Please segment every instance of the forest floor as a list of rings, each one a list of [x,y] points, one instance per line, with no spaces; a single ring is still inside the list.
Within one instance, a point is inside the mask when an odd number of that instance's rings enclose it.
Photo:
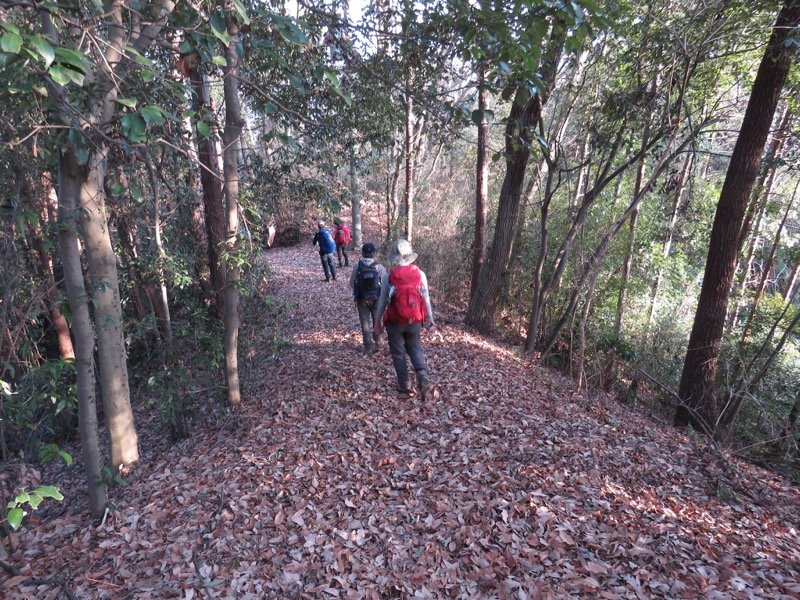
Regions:
[[[222,398],[198,400],[191,438],[170,444],[154,409],[138,409],[142,459],[124,474],[131,487],[111,489],[114,508],[101,523],[91,521],[82,492],[81,467],[64,469],[56,482],[67,496],[57,510],[43,509],[24,522],[6,562],[18,571],[2,573],[2,598],[154,599],[359,598],[705,598],[800,598],[800,489],[784,478],[736,459],[611,400],[574,394],[569,382],[524,360],[516,349],[466,331],[458,318],[438,313],[439,332],[423,338],[431,375],[441,390],[436,399],[398,398],[388,354],[362,355],[358,320],[348,285],[349,269],[342,269],[336,282],[324,283],[317,253],[308,245],[272,249],[266,254],[272,271],[265,308],[275,312],[272,326],[245,325],[240,354],[245,396],[241,412],[225,414]]]

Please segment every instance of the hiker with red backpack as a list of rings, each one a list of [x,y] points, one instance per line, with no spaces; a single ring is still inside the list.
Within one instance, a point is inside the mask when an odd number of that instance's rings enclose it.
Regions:
[[[342,268],[342,258],[344,258],[344,267],[349,266],[349,258],[347,252],[347,246],[351,241],[351,234],[349,228],[345,222],[338,217],[334,217],[334,224],[335,226],[333,234],[334,240],[336,244],[336,252],[338,260],[338,266]]]
[[[375,333],[380,333],[384,326],[387,333],[390,352],[398,383],[397,391],[404,397],[412,394],[405,355],[408,354],[415,372],[418,386],[423,401],[431,387],[424,355],[421,347],[420,336],[423,326],[430,332],[436,331],[429,295],[426,275],[414,263],[418,256],[412,249],[411,245],[406,239],[398,239],[393,244],[388,254],[389,261],[395,265],[384,277],[376,311]]]
[[[380,334],[375,332],[374,326],[378,321],[376,314],[377,303],[380,295],[382,281],[387,272],[385,267],[375,260],[376,247],[371,243],[367,243],[362,246],[362,257],[352,271],[350,278],[350,286],[353,291],[361,328],[364,353],[371,354],[377,351],[380,344]]]

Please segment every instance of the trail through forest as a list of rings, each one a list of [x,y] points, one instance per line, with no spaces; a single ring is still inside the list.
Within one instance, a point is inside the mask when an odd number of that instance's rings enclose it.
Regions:
[[[779,476],[717,453],[701,439],[690,439],[612,401],[571,393],[568,383],[522,359],[516,350],[466,331],[457,318],[438,313],[439,333],[422,338],[431,373],[442,393],[431,401],[398,398],[388,354],[362,355],[358,321],[348,283],[350,268],[342,269],[336,282],[324,283],[318,255],[307,240],[299,247],[270,249],[267,254],[272,273],[263,310],[275,312],[274,325],[242,335],[240,351],[245,401],[241,414],[223,415],[220,398],[198,401],[199,417],[188,440],[170,445],[153,409],[139,409],[143,459],[126,474],[132,486],[110,491],[115,507],[101,524],[90,522],[78,466],[59,474],[66,501],[29,518],[18,535],[2,581],[4,598],[154,599],[359,598],[800,598],[800,499],[797,487]],[[432,280],[434,310],[441,309]]]

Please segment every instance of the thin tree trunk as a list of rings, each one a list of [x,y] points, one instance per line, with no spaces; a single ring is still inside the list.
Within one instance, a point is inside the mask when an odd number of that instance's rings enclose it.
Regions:
[[[41,228],[37,228],[32,243],[37,256],[39,273],[44,283],[44,293],[46,300],[46,308],[57,337],[60,357],[64,359],[75,359],[75,353],[67,320],[61,310],[58,290],[53,271],[53,262],[50,253],[45,250],[42,238],[44,234]],[[46,201],[57,205],[57,195],[54,187],[48,185],[49,195]],[[49,210],[41,210],[40,217],[43,222],[47,222]]]
[[[239,144],[243,123],[238,85],[238,78],[240,59],[237,49],[239,34],[239,29],[234,18],[228,17],[227,28],[231,40],[225,51],[226,63],[223,79],[226,121],[223,135],[224,145],[223,159],[227,216],[227,252],[235,258],[240,249],[238,241],[239,225],[239,180],[237,159]],[[227,266],[227,279],[225,289],[224,317],[225,329],[224,347],[229,405],[235,409],[241,404],[238,361],[238,339],[240,322],[239,313],[239,290],[240,270],[238,261],[234,258]],[[228,14],[232,16],[235,12],[234,6],[227,6]]]
[[[486,68],[481,64],[478,68],[478,109],[479,113],[477,139],[475,223],[473,247],[472,274],[470,292],[470,297],[474,296],[478,281],[479,273],[484,261],[486,240],[486,226],[488,206],[489,164],[488,137],[488,121],[486,115],[489,93],[486,83]]]
[[[768,279],[773,267],[781,236],[793,204],[794,195],[787,206],[781,221],[778,226],[769,255],[764,264],[760,281],[755,293],[752,305],[745,323],[742,335],[742,342],[746,343],[750,337],[752,323],[767,285]]]
[[[405,237],[409,242],[412,241],[414,220],[414,167],[415,157],[413,140],[414,136],[413,123],[413,99],[411,93],[412,76],[410,67],[408,65],[406,75],[405,131],[405,168],[404,166],[405,180],[404,202],[405,210]]]
[[[158,179],[152,165],[147,157],[143,157],[148,173],[152,189],[154,205],[153,210],[153,242],[158,260],[158,264],[155,275],[158,283],[154,306],[155,317],[156,323],[165,345],[168,359],[173,356],[173,343],[169,305],[168,293],[164,273],[164,263],[166,258],[162,240],[161,211],[159,185]]]
[[[670,255],[677,221],[680,214],[683,197],[690,172],[694,163],[694,154],[688,152],[684,164],[675,194],[662,252],[663,264],[665,264]],[[652,287],[648,311],[648,325],[652,324],[655,314],[655,308],[656,300],[664,274],[664,267],[660,266]]]
[[[774,27],[764,56],[760,64],[720,196],[711,234],[703,284],[684,362],[679,391],[681,402],[676,408],[674,423],[678,426],[691,426],[709,434],[715,430],[719,413],[716,395],[716,375],[719,352],[744,215],[776,108],[794,56],[794,47],[785,45],[800,17],[800,4],[794,0],[785,0]]]
[[[107,156],[107,148],[100,146],[90,158],[86,174],[80,181],[80,213],[88,263],[93,285],[92,294],[97,338],[100,378],[104,409],[111,443],[111,464],[114,469],[136,462],[139,458],[138,441],[130,399],[126,354],[120,296],[118,285],[117,262],[110,236],[103,186]],[[74,169],[61,176],[70,177]],[[70,160],[74,160],[72,152],[68,152]]]
[[[598,277],[601,270],[597,269],[592,276],[586,295],[583,309],[580,321],[578,326],[579,340],[578,365],[577,364],[578,378],[577,390],[580,392],[587,384],[585,373],[585,354],[586,347],[585,330],[589,315]]]
[[[94,346],[95,338],[89,311],[89,299],[84,283],[77,232],[78,209],[77,202],[81,192],[79,174],[69,171],[78,168],[70,154],[61,158],[58,195],[59,199],[58,218],[59,244],[65,284],[72,316],[72,329],[75,337],[78,414],[79,432],[91,514],[96,519],[102,515],[106,505],[106,488],[102,481],[103,461],[99,441],[95,387]]]
[[[224,304],[224,292],[226,277],[226,265],[219,252],[225,240],[226,227],[223,192],[220,182],[217,157],[218,153],[213,136],[205,137],[196,131],[197,150],[200,167],[200,178],[203,195],[207,239],[208,245],[207,250],[210,274],[210,282],[217,311],[222,315]],[[199,113],[210,108],[210,99],[207,80],[198,66],[191,72],[190,79],[193,95],[193,109]]]
[[[798,273],[800,273],[800,255],[797,255],[789,277],[787,278],[787,282],[782,294],[783,299],[786,300],[792,296],[795,285],[798,277]]]
[[[362,216],[361,200],[358,188],[358,178],[356,156],[354,146],[354,142],[351,142],[349,159],[350,181],[350,189],[352,208],[353,242],[355,250],[358,253],[363,243]]]
[[[555,79],[557,66],[563,51],[564,43],[563,28],[555,28],[542,61],[540,70],[542,86],[538,93],[529,98],[523,105],[516,98],[507,121],[505,131],[506,173],[502,184],[493,240],[479,274],[477,286],[468,306],[465,322],[483,333],[494,329],[495,314],[499,299],[503,280],[510,260],[520,208],[522,186],[531,151],[532,136],[531,130],[541,117],[543,108]]]
[[[614,329],[615,335],[619,336],[621,332],[623,323],[627,288],[629,283],[636,243],[636,226],[638,214],[638,209],[635,209],[630,217],[629,230],[630,234],[625,259],[623,266],[622,279],[619,292],[617,310]],[[644,150],[647,149],[650,126],[649,119],[645,126],[642,138],[642,156],[636,171],[634,190],[634,197],[640,193],[643,179],[646,161]],[[652,94],[655,94],[655,84],[651,88]]]
[[[553,195],[553,180],[556,170],[554,164],[547,171],[547,178],[544,197],[540,209],[540,248],[533,276],[534,294],[533,292],[532,309],[530,315],[525,343],[524,350],[530,354],[535,348],[540,322],[542,302],[542,289],[544,266],[547,260],[549,243],[549,208]]]

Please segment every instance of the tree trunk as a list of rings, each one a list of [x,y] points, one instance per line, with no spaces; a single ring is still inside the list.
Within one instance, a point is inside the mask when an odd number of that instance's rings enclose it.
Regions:
[[[60,300],[53,270],[53,263],[50,253],[44,249],[43,239],[44,231],[38,227],[32,241],[32,246],[36,252],[39,274],[44,284],[44,296],[46,300],[46,308],[57,337],[60,357],[64,359],[75,359],[75,353],[67,320],[60,308]],[[47,202],[57,205],[57,194],[52,185],[48,185],[49,195]],[[53,213],[47,210],[42,210],[39,215],[43,223],[48,221],[48,215]]]
[[[553,179],[556,171],[553,164],[547,171],[547,179],[544,198],[540,207],[540,248],[533,276],[534,291],[532,305],[524,348],[527,353],[533,352],[538,336],[543,298],[543,292],[542,288],[544,267],[548,256],[549,238],[549,207],[553,197]]]
[[[796,255],[795,257],[793,266],[782,293],[783,300],[786,300],[791,297],[798,277],[798,273],[800,273],[800,255]]]
[[[72,317],[72,330],[75,337],[78,414],[79,432],[91,515],[98,519],[106,508],[106,488],[102,481],[103,461],[99,441],[95,390],[94,345],[95,339],[89,311],[89,301],[84,282],[78,242],[76,221],[78,217],[78,198],[81,192],[79,172],[74,172],[77,167],[70,153],[61,159],[58,194],[59,198],[58,218],[59,244],[65,284]]]
[[[678,426],[690,426],[707,433],[713,433],[719,414],[716,395],[716,374],[719,351],[745,209],[756,178],[761,158],[780,95],[789,72],[795,47],[785,45],[800,17],[800,4],[794,0],[785,0],[757,73],[721,193],[712,229],[702,288],[684,362],[679,391],[681,402],[676,408],[674,423]]]
[[[682,201],[689,175],[694,163],[694,155],[689,152],[686,157],[679,181],[675,193],[666,234],[663,246],[662,254],[663,260],[662,264],[666,264],[667,259],[669,258],[674,237],[675,227],[681,211]],[[655,316],[655,308],[656,300],[660,287],[664,272],[664,267],[660,266],[651,290],[648,312],[648,326],[652,324]]]
[[[136,462],[139,458],[138,441],[130,399],[121,303],[118,285],[117,262],[110,236],[103,185],[108,152],[106,147],[99,146],[91,156],[82,176],[67,185],[71,188],[76,185],[80,187],[80,213],[86,253],[93,288],[91,292],[93,302],[98,351],[100,378],[104,410],[111,443],[111,464],[114,469]],[[74,168],[66,169],[62,174],[63,179],[71,177],[78,171],[77,163]],[[66,159],[71,162],[77,162],[70,150]]]
[[[768,208],[768,201],[775,183],[777,170],[772,163],[781,156],[783,143],[790,118],[790,112],[787,107],[781,119],[781,123],[775,133],[762,163],[766,165],[754,186],[753,196],[749,204],[740,236],[738,256],[744,246],[746,239],[750,236],[750,242],[745,260],[738,262],[734,276],[736,280],[736,272],[741,271],[739,279],[739,294],[733,309],[728,311],[726,333],[729,334],[735,329],[738,322],[741,308],[745,302],[756,253],[761,241],[761,225]],[[758,213],[754,226],[752,226],[753,216]]]
[[[752,305],[745,323],[742,335],[742,342],[746,343],[750,337],[752,323],[765,290],[769,276],[772,270],[779,245],[781,236],[793,204],[794,196],[788,203],[783,217],[778,226],[769,255],[764,264],[761,277],[753,299]]]
[[[478,109],[479,113],[477,139],[475,223],[473,246],[472,274],[470,292],[470,298],[474,295],[477,287],[479,274],[484,261],[485,249],[486,227],[488,203],[489,165],[488,136],[488,124],[486,113],[488,103],[489,91],[486,85],[486,68],[481,64],[478,68]]]
[[[208,246],[207,250],[211,285],[217,311],[222,315],[224,303],[224,292],[226,277],[226,266],[220,254],[220,250],[225,240],[226,222],[222,187],[220,181],[217,156],[218,152],[213,136],[205,137],[195,131],[205,214],[205,221]],[[210,106],[209,90],[206,78],[199,67],[191,72],[190,80],[193,93],[193,109],[199,113],[208,110]]]
[[[166,258],[162,240],[162,230],[160,214],[161,206],[160,200],[159,183],[153,166],[145,155],[144,160],[148,173],[152,191],[154,204],[153,211],[153,237],[152,242],[155,248],[158,264],[155,275],[157,283],[153,304],[156,325],[165,345],[167,360],[173,356],[173,343],[169,305],[168,293],[164,273],[164,263]]]
[[[353,146],[354,142],[351,142],[350,153],[350,188],[352,213],[353,239],[353,245],[356,252],[360,252],[360,249],[363,244],[362,218],[361,201],[358,188],[358,177],[355,150]]]
[[[385,244],[388,247],[391,243],[398,226],[399,217],[398,210],[398,184],[401,168],[403,161],[402,155],[398,153],[394,161],[394,169],[387,182],[387,228]]]
[[[223,136],[224,145],[223,162],[227,216],[227,236],[226,245],[227,253],[232,257],[227,266],[227,279],[225,289],[224,318],[225,329],[224,346],[229,406],[235,409],[241,404],[238,362],[238,338],[240,322],[239,313],[239,291],[240,269],[236,256],[241,250],[238,242],[239,226],[239,180],[237,159],[239,143],[243,124],[240,98],[238,89],[240,57],[237,51],[239,32],[235,19],[229,16],[227,27],[231,40],[225,51],[226,64],[223,79],[226,121]],[[227,6],[229,15],[233,15],[235,11],[234,6]]]
[[[630,219],[629,228],[630,237],[629,237],[625,260],[623,266],[622,279],[619,292],[617,310],[614,331],[618,337],[621,333],[624,317],[625,303],[628,283],[629,283],[636,241],[636,226],[638,214],[638,208],[632,214]],[[634,197],[640,193],[645,167],[646,160],[644,152],[648,144],[648,138],[650,126],[649,120],[645,127],[642,138],[642,148],[643,152],[636,173],[634,189]],[[652,93],[655,94],[655,84],[652,87]]]
[[[520,97],[515,98],[505,129],[506,172],[501,188],[494,235],[489,251],[479,273],[477,286],[468,306],[465,322],[479,331],[488,332],[494,328],[495,315],[504,276],[510,260],[520,207],[522,186],[533,140],[532,129],[538,122],[554,81],[558,64],[564,47],[564,36],[562,28],[557,28],[553,33],[542,61],[540,73],[542,84],[539,94],[534,95],[522,104]]]
[[[414,131],[413,124],[413,99],[411,95],[411,74],[410,67],[407,67],[406,82],[405,125],[405,139],[404,143],[405,151],[405,164],[404,168],[405,178],[404,204],[405,208],[405,230],[404,234],[406,239],[411,243],[413,234],[414,208],[413,204],[414,200],[414,170],[415,154],[413,146]]]

